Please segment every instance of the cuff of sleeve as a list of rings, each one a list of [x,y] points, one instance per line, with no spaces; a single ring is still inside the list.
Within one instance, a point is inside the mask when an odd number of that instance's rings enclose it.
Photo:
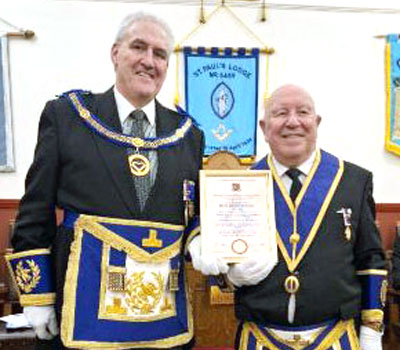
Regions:
[[[362,310],[361,313],[361,318],[362,324],[377,323],[382,323],[383,321],[384,313],[382,310],[378,309],[370,309],[368,310]]]
[[[386,278],[387,274],[386,270],[370,269],[368,270],[356,271],[362,286],[362,309],[367,311],[370,313],[376,311],[382,310],[384,308],[386,301],[387,286],[388,286]]]
[[[25,251],[13,254],[9,254],[5,256],[9,271],[19,296],[20,302],[22,306],[33,306],[50,305],[55,303],[55,292],[50,257],[50,249],[36,249],[34,250]]]
[[[196,236],[200,234],[200,223],[199,216],[195,216],[189,223],[187,227],[185,229],[185,233],[187,236],[186,243],[185,241],[184,254],[187,255],[188,253],[188,247],[191,242]]]

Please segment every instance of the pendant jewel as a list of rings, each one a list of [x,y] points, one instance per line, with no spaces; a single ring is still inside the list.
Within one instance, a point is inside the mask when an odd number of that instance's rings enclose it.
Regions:
[[[128,161],[131,173],[136,176],[145,176],[149,173],[150,169],[150,162],[148,158],[141,154],[137,153],[128,156]]]
[[[296,276],[292,275],[289,275],[285,280],[284,284],[286,292],[290,294],[295,294],[298,290],[300,286],[300,282],[298,278]]]

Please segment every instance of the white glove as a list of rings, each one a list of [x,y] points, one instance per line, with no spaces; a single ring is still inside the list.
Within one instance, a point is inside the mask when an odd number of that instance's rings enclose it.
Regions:
[[[196,236],[189,244],[188,249],[192,259],[192,264],[194,269],[200,272],[205,275],[217,275],[226,273],[228,270],[228,264],[221,259],[217,257],[211,255],[207,255],[201,254],[201,245],[200,236]]]
[[[39,339],[49,340],[53,338],[59,333],[54,306],[27,306],[23,308],[23,312],[29,323],[33,328],[36,335]]]
[[[382,350],[382,333],[376,331],[366,326],[361,326],[360,329],[360,349],[363,350]]]
[[[276,264],[276,262],[272,262],[267,260],[265,256],[256,256],[258,257],[251,258],[241,263],[236,263],[231,266],[227,274],[229,281],[237,287],[240,287],[246,285],[255,285],[267,277],[272,270]]]

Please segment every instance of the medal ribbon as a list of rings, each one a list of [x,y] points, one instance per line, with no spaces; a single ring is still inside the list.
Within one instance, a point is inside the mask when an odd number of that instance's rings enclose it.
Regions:
[[[278,175],[274,166],[270,155],[268,158],[268,165],[272,172],[274,179],[274,184],[276,223],[278,235],[278,245],[283,255],[288,267],[289,271],[293,272],[306,253],[317,233],[323,218],[334,194],[343,173],[343,162],[328,153],[318,149],[316,153],[316,157],[310,172],[307,177],[297,198],[294,206],[287,191]]]

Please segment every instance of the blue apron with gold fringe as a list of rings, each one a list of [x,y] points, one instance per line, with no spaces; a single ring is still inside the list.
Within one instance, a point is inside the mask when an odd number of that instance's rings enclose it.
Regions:
[[[160,348],[176,346],[187,342],[193,337],[193,325],[191,312],[188,302],[184,271],[180,266],[183,226],[162,223],[119,219],[85,215],[81,215],[76,219],[70,219],[71,215],[66,215],[70,218],[65,221],[66,226],[74,226],[75,239],[72,243],[65,283],[61,328],[61,339],[66,346],[76,348],[132,348],[155,347]]]
[[[285,340],[280,337],[274,332],[274,328],[268,328],[258,327],[255,323],[245,322],[239,329],[240,340],[237,346],[238,350],[335,350],[339,349],[344,350],[359,350],[359,341],[355,329],[353,320],[340,321],[332,321],[313,326],[316,330],[309,340],[302,339],[301,336],[295,335],[291,338]],[[294,327],[290,328],[296,332],[306,331],[310,330],[310,327]],[[285,328],[280,328],[280,330],[290,330]]]

